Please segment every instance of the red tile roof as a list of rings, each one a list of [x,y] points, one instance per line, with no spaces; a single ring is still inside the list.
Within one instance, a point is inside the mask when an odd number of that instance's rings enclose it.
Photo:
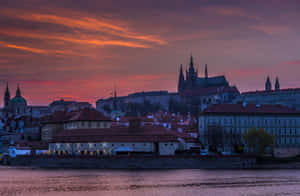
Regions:
[[[69,120],[72,121],[110,121],[110,119],[106,117],[101,113],[98,111],[94,109],[85,108],[85,109],[79,111],[74,114]]]
[[[280,105],[269,105],[249,104],[244,104],[246,105],[240,104],[217,104],[215,105],[210,105],[202,112],[205,113],[220,113],[249,114],[296,114],[300,115],[300,112],[296,111],[295,109]]]
[[[68,121],[110,121],[110,119],[106,117],[101,113],[98,111],[94,109],[85,108],[85,109],[78,111],[73,111],[69,112],[63,111],[56,111],[51,115],[43,118],[43,123],[62,123]]]
[[[178,137],[180,136],[187,140],[192,141],[196,140],[187,134],[177,133],[173,131],[167,131],[166,129],[159,127],[148,127],[142,127],[137,130],[131,130],[126,127],[120,127],[97,129],[65,130],[55,136],[53,142],[72,142],[70,143],[79,142],[178,142]]]

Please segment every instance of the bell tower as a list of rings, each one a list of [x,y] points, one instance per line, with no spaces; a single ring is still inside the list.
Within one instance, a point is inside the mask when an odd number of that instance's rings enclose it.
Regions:
[[[10,100],[10,94],[8,84],[7,82],[6,89],[4,97],[4,108],[7,112],[9,110]]]

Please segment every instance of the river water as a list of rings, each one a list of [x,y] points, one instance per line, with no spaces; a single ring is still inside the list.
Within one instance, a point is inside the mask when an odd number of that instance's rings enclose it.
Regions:
[[[230,196],[242,195],[245,196],[269,196],[300,195],[300,170],[199,170],[143,170],[139,171],[133,170],[53,170],[31,169],[4,167],[0,167],[0,196],[15,196],[19,195],[26,196],[36,196],[40,195],[47,196],[95,196],[134,196],[132,195],[145,196],[159,195],[168,196],[187,196],[200,195],[211,196],[215,195]]]

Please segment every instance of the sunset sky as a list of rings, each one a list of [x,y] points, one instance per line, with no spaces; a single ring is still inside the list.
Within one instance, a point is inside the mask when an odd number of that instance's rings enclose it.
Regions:
[[[273,86],[277,75],[283,88],[291,88],[300,87],[300,1],[295,0],[159,0],[36,0],[0,0],[0,96],[3,96],[7,80],[11,93],[14,97],[17,84],[21,86],[22,93],[30,105],[45,105],[56,99],[63,97],[69,99],[81,101],[90,101],[93,105],[98,98],[108,98],[115,85],[120,96],[139,91],[161,90],[176,91],[180,63],[187,67],[189,61],[189,56],[192,54],[201,76],[204,71],[204,64],[208,64],[209,75],[219,75],[224,74],[232,85],[236,85],[240,91],[258,90],[263,89],[266,77],[270,74]],[[3,105],[3,98],[0,98],[0,104]]]

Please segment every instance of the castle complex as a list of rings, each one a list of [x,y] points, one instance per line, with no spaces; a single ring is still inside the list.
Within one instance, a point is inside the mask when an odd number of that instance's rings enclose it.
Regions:
[[[205,65],[205,77],[198,77],[198,70],[195,70],[193,58],[191,55],[189,64],[189,68],[186,72],[186,75],[184,76],[182,65],[180,66],[180,70],[178,84],[178,92],[171,93],[164,91],[144,92],[132,94],[127,96],[119,97],[116,99],[111,98],[105,99],[99,99],[96,103],[97,110],[105,113],[104,107],[105,108],[113,109],[116,104],[121,111],[123,107],[124,108],[128,108],[128,104],[143,104],[145,101],[155,105],[159,105],[161,109],[165,111],[170,110],[170,103],[176,102],[182,106],[184,105],[191,109],[192,107],[198,110],[198,107],[204,108],[208,105],[212,104],[225,103],[229,103],[238,96],[240,95],[238,89],[234,86],[230,86],[228,81],[226,80],[225,76],[219,76],[209,77],[208,72],[207,65]]]
[[[243,93],[232,102],[235,103],[243,103],[241,102],[252,104],[273,104],[282,105],[286,106],[290,108],[294,108],[299,111],[300,111],[300,88],[293,88],[281,89],[278,77],[276,77],[274,88],[273,90],[272,85],[269,75],[266,80],[265,86],[265,90],[255,91],[245,92]]]
[[[216,87],[229,87],[229,84],[225,77],[226,76],[222,76],[208,77],[207,63],[205,66],[205,76],[203,77],[198,77],[198,70],[195,71],[193,59],[192,55],[190,58],[190,63],[189,68],[186,72],[186,77],[184,77],[182,66],[182,64],[181,63],[180,70],[178,84],[178,91],[179,93],[187,90],[191,90],[203,88]]]

